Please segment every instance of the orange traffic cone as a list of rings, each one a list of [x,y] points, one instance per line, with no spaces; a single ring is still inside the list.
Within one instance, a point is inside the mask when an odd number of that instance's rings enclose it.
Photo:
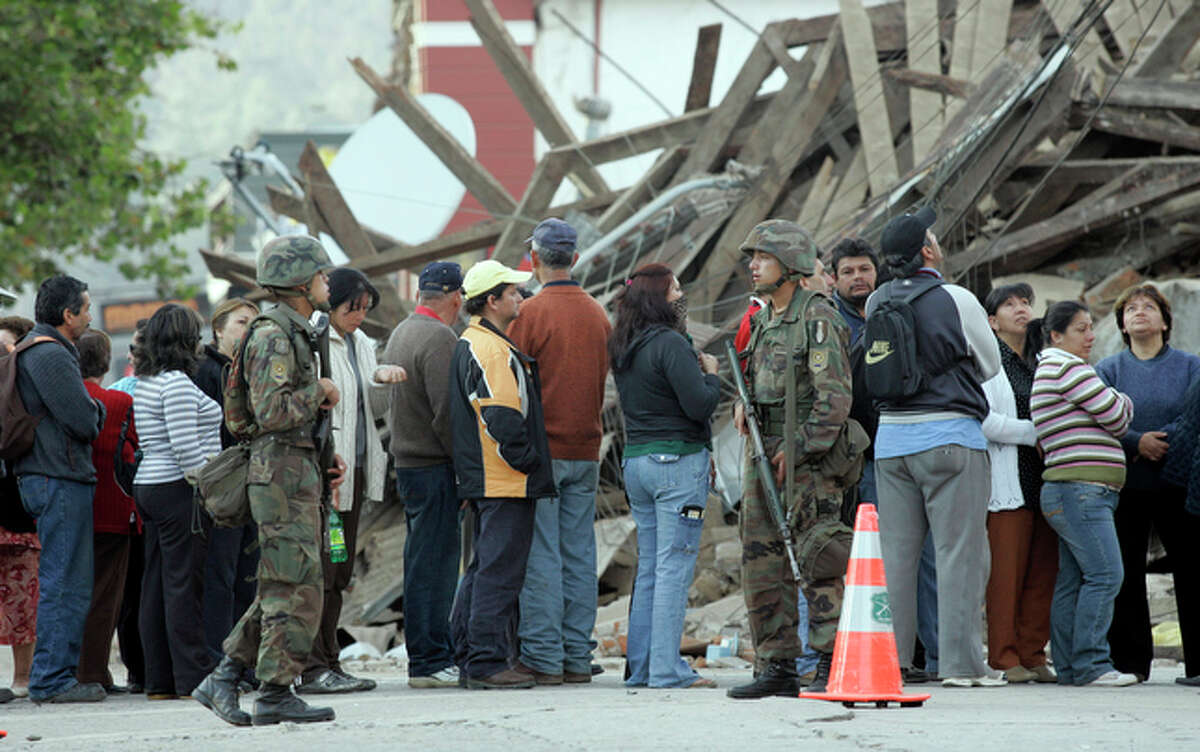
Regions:
[[[879,538],[878,517],[875,504],[861,504],[858,508],[851,552],[847,571],[845,592],[827,689],[824,693],[801,692],[800,697],[841,702],[848,707],[860,702],[886,707],[889,702],[898,702],[901,707],[920,707],[931,695],[904,694],[898,659]]]

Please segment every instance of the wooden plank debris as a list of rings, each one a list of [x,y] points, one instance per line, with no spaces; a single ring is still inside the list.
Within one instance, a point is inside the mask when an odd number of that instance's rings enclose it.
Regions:
[[[722,24],[714,24],[699,28],[690,82],[684,109],[686,113],[709,106],[711,93],[722,29]]]
[[[867,167],[869,184],[874,195],[881,195],[898,181],[899,173],[888,112],[885,103],[874,41],[870,32],[870,23],[861,0],[839,0],[846,56],[848,61]]]
[[[425,109],[406,88],[387,84],[373,69],[359,57],[349,61],[357,73],[372,89],[442,161],[486,210],[496,217],[511,215],[516,206],[516,201],[500,183]]]
[[[529,61],[510,33],[491,0],[464,0],[471,14],[470,20],[488,53],[541,134],[553,146],[572,144],[577,140],[566,121],[533,71]],[[583,162],[575,164],[570,177],[588,195],[604,193],[609,190],[605,181],[593,165]]]

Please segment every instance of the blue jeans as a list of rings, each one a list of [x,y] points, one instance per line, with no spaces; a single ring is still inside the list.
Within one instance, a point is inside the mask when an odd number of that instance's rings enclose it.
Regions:
[[[565,672],[590,675],[591,656],[596,644],[591,637],[595,622],[597,602],[596,549],[594,529],[595,505],[599,463],[594,461],[554,459],[552,465],[558,497],[540,499],[536,506],[533,538],[520,599],[520,620],[519,633],[521,660],[525,665],[543,673],[556,674]]]
[[[1107,635],[1113,618],[1114,602],[1123,582],[1124,570],[1113,517],[1119,496],[1117,491],[1097,484],[1068,482],[1045,482],[1041,492],[1041,507],[1046,520],[1059,536],[1059,567],[1051,609],[1051,635],[1052,655],[1060,684],[1084,685],[1113,669]]]
[[[38,535],[42,548],[38,569],[39,589],[37,639],[29,686],[31,699],[40,701],[70,689],[75,683],[84,627],[91,600],[93,581],[93,503],[94,485],[40,475],[29,474],[18,478],[23,506],[36,519]]]
[[[398,497],[404,505],[407,527],[404,549],[404,588],[403,599],[405,640],[409,658],[408,675],[415,677],[431,675],[454,664],[450,624],[450,614],[458,578],[460,550],[460,516],[453,465],[445,464],[418,468],[395,467]]]
[[[680,656],[680,645],[689,588],[693,578],[709,485],[709,451],[703,450],[689,455],[655,454],[625,459],[623,464],[626,490],[637,530],[638,564],[629,619],[627,653],[630,676],[625,683],[629,686],[685,687],[690,685],[699,677]]]
[[[935,676],[938,672],[938,623],[936,561],[932,532],[928,532],[922,548],[921,558],[918,570],[917,595],[917,633],[925,652],[926,663],[925,670]],[[863,473],[859,483],[860,503],[870,503],[878,507],[879,502],[875,481],[875,462],[869,461],[864,463]]]
[[[797,599],[799,616],[797,626],[802,652],[795,660],[797,674],[804,675],[816,669],[819,661],[819,654],[808,644],[808,633],[809,629],[808,616],[808,603],[802,589]]]

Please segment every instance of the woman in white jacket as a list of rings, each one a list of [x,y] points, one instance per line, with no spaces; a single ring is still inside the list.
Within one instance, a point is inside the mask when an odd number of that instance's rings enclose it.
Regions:
[[[375,423],[376,418],[386,413],[388,388],[407,377],[402,366],[377,366],[374,341],[359,329],[368,312],[378,304],[380,294],[361,272],[348,268],[338,268],[329,273],[330,303],[330,375],[340,393],[340,399],[332,410],[331,419],[335,450],[345,463],[345,482],[335,491],[334,504],[344,528],[344,538],[348,554],[344,562],[332,562],[328,550],[323,553],[324,601],[320,629],[314,641],[312,651],[296,691],[303,693],[339,693],[374,689],[375,681],[350,676],[342,670],[338,659],[339,649],[336,633],[342,607],[342,593],[352,577],[359,516],[365,500],[382,500],[387,461]]]
[[[1027,330],[1040,334],[1040,322],[1031,328],[1033,291],[1027,284],[997,287],[987,297],[984,305],[997,338],[1003,367],[1000,373],[982,385],[991,411],[981,427],[988,442],[992,481],[988,520],[991,567],[986,596],[988,635],[988,664],[1004,673],[1009,682],[1054,682],[1057,676],[1047,664],[1045,649],[1050,633],[1050,609],[1057,571],[1058,539],[1039,510],[1042,463],[1036,451],[1036,431],[1030,416],[1030,396],[1034,373],[1033,357],[1040,348],[1040,341],[1029,341]]]

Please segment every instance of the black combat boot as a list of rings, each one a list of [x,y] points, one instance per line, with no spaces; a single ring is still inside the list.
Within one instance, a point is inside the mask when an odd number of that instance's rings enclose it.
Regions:
[[[285,722],[301,723],[331,721],[336,717],[331,707],[311,707],[302,699],[293,693],[290,686],[263,682],[260,691],[260,695],[255,703],[252,721],[255,726],[270,725]]]
[[[800,690],[798,676],[793,659],[770,661],[762,672],[751,683],[731,688],[727,692],[728,697],[736,699],[754,699],[771,696],[797,697]]]
[[[826,693],[830,674],[832,658],[832,654],[822,653],[821,652],[816,670],[816,675],[812,682],[803,691],[807,693]]]
[[[250,726],[252,722],[251,716],[239,707],[238,682],[245,667],[240,663],[228,656],[223,656],[219,665],[191,692],[194,698],[224,721],[236,726]]]

